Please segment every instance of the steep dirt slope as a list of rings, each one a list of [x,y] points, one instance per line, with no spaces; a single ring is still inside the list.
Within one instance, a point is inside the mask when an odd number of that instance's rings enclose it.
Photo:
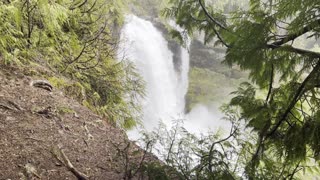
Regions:
[[[132,175],[144,179],[141,175],[139,167],[141,160],[148,161],[158,161],[155,157],[147,154],[132,143],[128,141],[124,131],[111,126],[106,121],[78,103],[74,100],[67,97],[60,91],[54,87],[52,92],[44,89],[35,87],[30,85],[35,79],[25,76],[12,68],[5,70],[0,70],[0,179],[79,179],[88,177],[88,179],[110,179],[114,180],[126,178]]]

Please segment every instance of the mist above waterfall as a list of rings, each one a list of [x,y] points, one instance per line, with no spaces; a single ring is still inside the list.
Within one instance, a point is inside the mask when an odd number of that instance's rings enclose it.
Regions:
[[[144,20],[133,15],[126,16],[126,23],[122,30],[121,37],[122,42],[119,52],[125,52],[126,58],[134,63],[146,83],[146,97],[140,101],[143,107],[143,126],[146,130],[150,131],[157,127],[160,121],[161,121],[169,127],[171,126],[173,120],[181,119],[185,119],[185,128],[194,133],[207,131],[211,126],[211,129],[215,129],[226,122],[216,121],[221,118],[221,114],[216,107],[208,107],[201,105],[196,106],[189,114],[184,114],[185,100],[185,96],[187,92],[188,86],[189,56],[188,52],[185,48],[181,47],[181,64],[180,71],[176,73],[173,62],[173,54],[168,47],[168,43],[160,31],[155,28],[151,22]],[[134,130],[128,133],[130,138],[135,139],[139,137],[137,130]]]

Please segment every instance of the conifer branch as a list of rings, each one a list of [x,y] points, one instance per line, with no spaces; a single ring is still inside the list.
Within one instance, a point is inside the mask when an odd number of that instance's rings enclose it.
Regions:
[[[203,2],[201,1],[203,0],[198,0],[200,5],[202,9],[206,15],[213,23],[217,25],[222,29],[227,30],[227,27],[225,26],[221,23],[211,16],[211,15],[207,10]]]
[[[308,32],[312,31],[314,29],[315,25],[315,24],[320,25],[320,19],[318,19],[308,24],[308,25],[297,31],[297,33],[291,34],[286,35],[286,36],[279,39],[279,40],[267,45],[268,48],[274,49],[281,48],[286,51],[293,52],[302,55],[306,55],[310,57],[316,58],[320,58],[320,53],[313,51],[308,50],[299,48],[296,48],[290,45],[282,46],[284,45],[290,41],[292,41]]]
[[[87,0],[84,0],[83,2],[76,6],[68,8],[71,10],[75,10],[74,9],[80,8],[86,4],[87,2]]]
[[[209,156],[209,162],[208,167],[209,165],[209,169],[212,173],[212,168],[213,166],[211,160],[213,157],[212,158],[213,154],[214,146],[217,144],[219,144],[228,140],[235,135],[238,129],[236,128],[234,124],[232,124],[232,125],[229,136],[225,138],[218,141],[214,142],[211,144],[208,156]]]
[[[299,161],[291,174],[288,175],[285,179],[289,178],[287,179],[292,180],[293,179],[295,174],[304,168],[297,169],[301,166],[300,165],[301,161]]]
[[[202,9],[213,24],[214,25],[216,25],[221,28],[221,29],[226,30],[228,31],[226,26],[221,23],[213,18],[209,12],[207,10],[205,6],[202,1],[203,0],[199,0],[199,3]],[[216,34],[218,39],[220,40],[223,45],[224,45],[228,48],[232,47],[226,43],[223,38],[220,34],[216,29],[216,27],[215,29],[213,25],[213,29],[214,33]]]
[[[98,0],[95,0],[91,7],[87,10],[80,13],[90,13],[91,11],[92,10],[93,10],[96,5],[96,4]]]
[[[226,46],[228,48],[232,47],[231,46],[227,44],[218,32],[213,26],[213,29],[215,33],[216,34],[218,39],[220,40],[222,44]]]
[[[306,78],[301,84],[297,91],[296,92],[289,105],[283,114],[280,119],[270,131],[266,134],[266,138],[267,138],[273,135],[277,130],[280,126],[286,119],[289,114],[305,91],[305,87],[314,76],[314,75],[318,73],[320,68],[320,62],[318,62],[318,63],[316,66]]]
[[[268,43],[267,48],[274,49],[278,49],[284,51],[291,52],[302,55],[308,56],[312,58],[320,58],[320,53],[313,51],[308,50],[294,47],[289,45],[281,46],[277,46],[270,44],[269,45]]]
[[[272,92],[273,87],[273,83],[274,77],[273,78],[274,74],[274,66],[272,63],[271,68],[271,73],[270,77],[269,88],[268,93],[266,98],[266,102],[267,104],[269,100]]]
[[[288,34],[286,37],[280,38],[280,40],[274,42],[270,45],[279,46],[280,46],[290,41],[294,40],[304,34],[313,30],[315,26],[315,24],[320,25],[320,19],[318,19],[310,23],[306,26],[301,29],[294,34]]]

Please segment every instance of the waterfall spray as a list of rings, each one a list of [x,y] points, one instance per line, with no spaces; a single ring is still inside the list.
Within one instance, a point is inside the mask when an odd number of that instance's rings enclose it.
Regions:
[[[160,31],[155,28],[151,22],[144,20],[133,15],[126,16],[126,23],[121,32],[121,38],[122,42],[120,48],[120,52],[125,52],[126,58],[135,64],[140,74],[146,82],[146,97],[141,102],[143,109],[143,123],[144,129],[150,131],[159,126],[160,120],[170,129],[173,120],[184,119],[184,126],[188,131],[199,134],[199,132],[203,133],[211,127],[216,128],[223,127],[227,129],[229,125],[224,121],[218,120],[222,117],[217,107],[213,109],[202,105],[197,106],[188,114],[184,114],[185,100],[185,96],[187,92],[188,86],[189,58],[189,53],[185,48],[181,47],[181,65],[179,73],[175,71],[173,60],[173,54],[168,47],[168,43]],[[140,136],[137,129],[127,133],[131,139],[138,139]],[[180,27],[176,27],[178,31]]]
[[[168,47],[168,43],[162,35],[161,32],[154,27],[151,22],[141,19],[133,15],[131,15],[126,18],[127,22],[123,28],[121,36],[122,42],[120,48],[122,52],[126,52],[127,58],[135,64],[141,75],[146,82],[146,97],[142,100],[143,112],[143,124],[145,129],[150,130],[158,126],[160,120],[164,122],[167,126],[171,126],[171,121],[178,118],[183,115],[184,108],[185,104],[184,97],[187,91],[188,83],[189,56],[187,50],[182,49],[182,65],[180,73],[175,72],[173,61],[173,55]]]

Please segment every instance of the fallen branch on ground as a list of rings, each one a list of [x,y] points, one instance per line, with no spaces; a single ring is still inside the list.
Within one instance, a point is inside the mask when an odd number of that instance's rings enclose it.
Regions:
[[[55,152],[53,152],[54,155],[59,162],[68,168],[68,170],[74,174],[77,178],[79,180],[88,180],[89,178],[88,176],[76,169],[68,158],[65,154],[63,150],[60,147],[58,148],[59,152]],[[58,153],[61,155],[59,156]],[[61,156],[61,159],[60,157]]]
[[[14,102],[9,100],[3,100],[5,101],[0,103],[0,108],[13,111],[19,111],[23,110],[21,107]]]

